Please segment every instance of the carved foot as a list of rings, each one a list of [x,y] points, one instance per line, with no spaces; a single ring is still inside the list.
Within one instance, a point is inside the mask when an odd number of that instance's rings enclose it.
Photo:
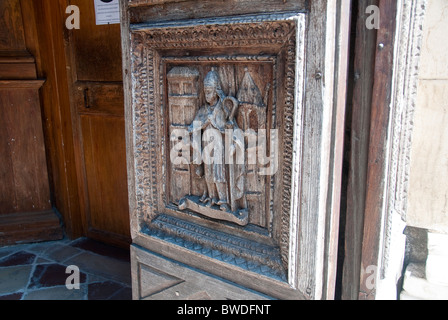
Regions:
[[[220,206],[220,210],[226,212],[230,212],[230,206],[228,204],[226,199],[222,199],[218,201],[217,200],[217,205]]]
[[[211,208],[211,207],[213,203],[212,204],[212,199],[210,198],[206,198],[203,203],[204,203],[206,207]]]
[[[205,203],[207,199],[207,193],[205,192],[202,197],[201,197],[199,201],[202,203]]]
[[[184,210],[187,209],[187,203],[185,198],[184,198],[179,201],[179,205],[178,206],[180,210]]]

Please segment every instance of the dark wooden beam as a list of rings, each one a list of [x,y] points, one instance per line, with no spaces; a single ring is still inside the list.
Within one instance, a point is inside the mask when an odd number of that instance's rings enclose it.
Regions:
[[[28,5],[29,15],[33,14],[36,22],[37,43],[35,49],[38,76],[47,79],[41,90],[41,97],[43,110],[45,143],[47,147],[47,158],[48,158],[53,204],[60,213],[64,223],[67,235],[71,238],[76,238],[85,234],[83,228],[78,187],[78,179],[75,164],[73,125],[71,115],[68,84],[67,79],[67,63],[65,55],[66,37],[64,30],[66,16],[64,11],[69,1],[61,0],[51,2],[44,0],[34,0],[32,5]]]
[[[372,95],[374,75],[377,29],[366,29],[366,20],[368,16],[365,9],[371,5],[378,5],[379,0],[360,0],[353,3],[356,11],[356,27],[353,33],[354,38],[352,51],[351,70],[349,85],[349,93],[347,109],[347,134],[346,138],[348,167],[347,172],[347,187],[346,210],[342,213],[341,228],[344,227],[343,236],[340,241],[344,241],[343,267],[341,288],[342,292],[341,298],[345,300],[358,299],[360,272],[360,266],[364,218],[367,172],[369,147],[370,123]]]
[[[379,0],[380,16],[380,27],[377,34],[376,51],[373,92],[372,96],[370,130],[367,181],[362,248],[360,282],[359,299],[376,299],[376,288],[370,281],[371,272],[367,272],[368,266],[374,266],[378,268],[378,259],[380,251],[380,241],[382,226],[382,216],[384,204],[385,177],[387,162],[386,146],[388,142],[388,127],[390,115],[389,108],[392,96],[393,65],[396,23],[397,1]]]

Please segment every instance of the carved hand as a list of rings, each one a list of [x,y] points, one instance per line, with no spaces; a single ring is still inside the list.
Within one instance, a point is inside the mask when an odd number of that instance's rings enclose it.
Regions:
[[[227,129],[233,129],[234,127],[234,121],[230,120],[231,121],[227,121],[226,126]]]
[[[230,147],[230,156],[232,157],[234,156],[236,152],[236,148],[234,144],[233,143]]]
[[[196,171],[195,169],[195,174],[200,178],[202,178],[203,174],[204,176],[204,171],[202,166],[197,166]]]

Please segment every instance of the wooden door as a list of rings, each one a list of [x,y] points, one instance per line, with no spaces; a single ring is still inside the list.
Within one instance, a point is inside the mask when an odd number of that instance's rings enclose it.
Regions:
[[[81,209],[83,213],[85,233],[89,237],[102,241],[120,245],[127,245],[130,241],[127,187],[123,90],[122,86],[120,24],[96,25],[94,0],[70,0],[66,5],[75,5],[79,8],[80,18],[80,28],[67,31],[67,40],[66,55],[69,62],[72,112],[75,125],[74,135],[78,177],[80,181]]]
[[[157,1],[131,0],[122,2],[122,35],[125,73],[125,92],[130,205],[131,209],[133,298],[138,299],[254,299],[270,297],[285,299],[332,299],[334,295],[344,119],[348,45],[350,1],[216,0],[163,0]],[[270,161],[261,160],[260,155],[265,156],[269,147]],[[257,153],[258,159],[249,160],[249,152]],[[210,147],[214,152],[210,163]]]
[[[38,79],[36,55],[38,44],[35,30],[36,28],[31,1],[19,0],[1,0],[0,5],[0,246],[19,243],[61,239],[63,235],[59,219],[54,211],[47,166],[46,147],[42,117],[42,107],[40,97],[40,91],[45,83],[45,79]]]

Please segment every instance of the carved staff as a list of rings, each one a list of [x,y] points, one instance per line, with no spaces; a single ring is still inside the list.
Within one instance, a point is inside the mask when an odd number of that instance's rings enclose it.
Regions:
[[[239,103],[237,99],[233,97],[229,96],[224,99],[224,105],[227,106],[228,106],[230,102],[231,107],[232,106],[230,115],[229,116],[228,120],[232,123],[234,119],[239,105]]]
[[[238,136],[242,133],[234,131],[231,138],[232,143],[230,156],[233,160],[229,165],[229,191],[230,197],[229,201],[231,208],[231,212],[237,212],[238,208],[237,201],[238,200],[244,197],[244,181],[238,181],[242,178],[240,174],[246,170],[237,166],[244,166],[245,165],[240,163],[236,163],[234,158],[237,145],[239,139],[240,142],[244,142],[244,136]],[[235,116],[239,106],[239,101],[235,98],[230,96],[225,98],[223,102],[225,106],[232,106],[228,109],[231,110],[230,114],[228,118],[228,122],[232,124],[232,129],[236,129],[236,125],[234,122]],[[244,143],[238,147],[243,147],[243,153],[244,151]],[[244,208],[247,207],[245,203]]]

